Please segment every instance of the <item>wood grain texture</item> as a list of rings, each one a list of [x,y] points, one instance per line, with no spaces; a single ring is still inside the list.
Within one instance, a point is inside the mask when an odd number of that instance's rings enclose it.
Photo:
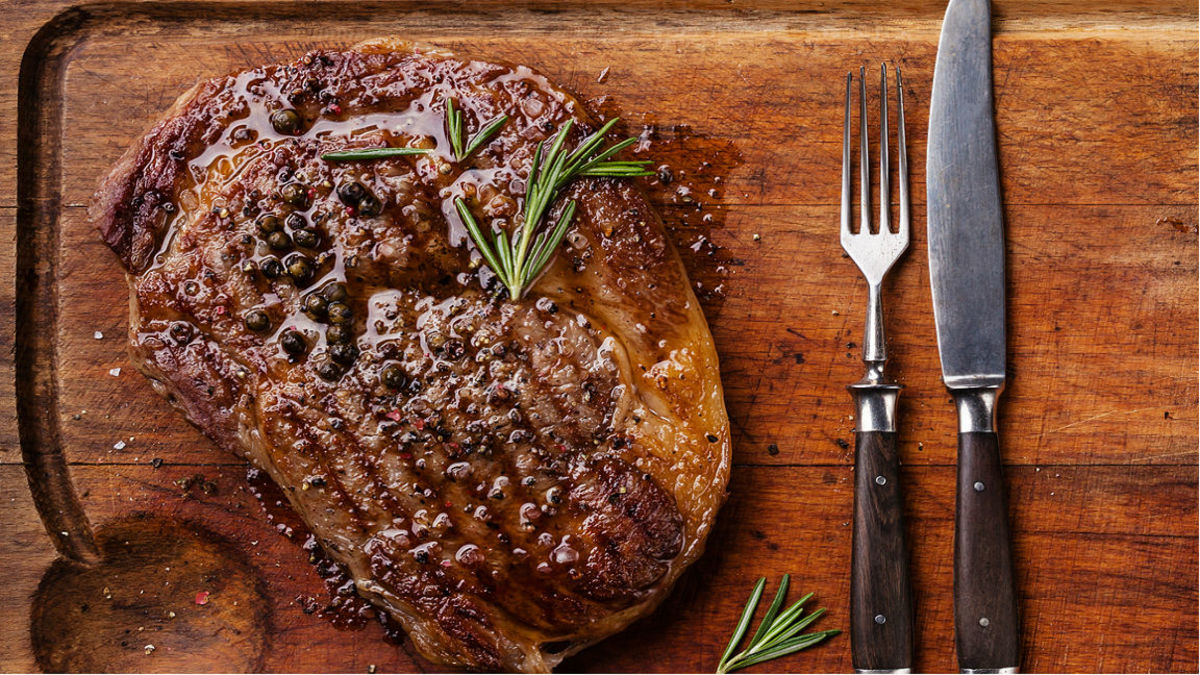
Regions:
[[[955,624],[956,654],[960,669],[979,671],[1020,667],[1019,633],[1020,628],[1013,572],[1012,547],[998,434],[990,432],[960,433],[957,475],[954,564]]]
[[[646,155],[670,166],[677,180],[650,187],[698,288],[718,346],[736,445],[731,495],[709,549],[655,616],[567,662],[567,671],[711,671],[754,579],[792,573],[796,592],[812,590],[829,613],[818,626],[848,629],[853,419],[844,386],[862,375],[858,352],[866,288],[836,241],[842,78],[848,68],[889,60],[904,68],[914,203],[913,249],[888,280],[891,367],[903,384],[899,439],[915,604],[918,670],[953,670],[952,548],[955,481],[955,413],[940,382],[924,253],[924,153],[928,94],[943,2],[900,2],[504,3],[121,2],[72,6],[63,0],[13,0],[0,18],[0,107],[0,552],[10,582],[0,588],[0,670],[37,669],[30,632],[31,603],[56,554],[30,496],[21,451],[60,450],[83,515],[102,534],[142,513],[209,530],[247,559],[267,601],[261,669],[277,671],[409,670],[422,667],[373,624],[359,632],[341,631],[303,606],[326,592],[299,545],[276,532],[248,491],[242,463],[220,453],[155,395],[125,357],[126,290],[116,261],[85,223],[83,208],[97,180],[133,139],[197,78],[385,35],[402,35],[480,56],[533,64],[650,142]],[[1197,123],[1196,8],[1193,2],[996,0],[995,51],[997,118],[1008,232],[1010,380],[1000,412],[1025,666],[1028,671],[1188,671],[1197,663]],[[844,635],[819,648],[757,669],[843,671],[850,669],[849,638]],[[215,651],[199,649],[190,661],[162,640],[150,655],[139,641],[121,666],[154,672],[187,663],[211,670]],[[200,473],[213,483],[214,493],[181,490],[173,481]],[[169,632],[168,621],[140,627]]]
[[[855,456],[850,597],[850,635],[853,667],[857,671],[892,671],[912,667],[913,633],[913,609],[909,571],[909,554],[904,538],[903,508],[904,504],[895,432],[855,431]]]

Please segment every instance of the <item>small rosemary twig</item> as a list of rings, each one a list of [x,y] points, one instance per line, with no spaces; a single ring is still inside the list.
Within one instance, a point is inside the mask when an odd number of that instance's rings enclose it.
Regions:
[[[542,227],[542,222],[556,198],[571,181],[580,176],[605,177],[631,177],[654,175],[646,167],[650,160],[612,161],[608,159],[637,140],[630,138],[601,150],[605,136],[619,120],[614,118],[583,140],[574,151],[567,153],[563,147],[573,124],[570,119],[561,127],[544,156],[540,144],[536,150],[526,183],[523,220],[510,236],[502,230],[493,233],[490,239],[484,234],[462,198],[455,198],[455,206],[474,243],[489,266],[507,288],[513,301],[522,297],[549,261],[568,230],[576,208],[574,199],[566,204],[554,226]]]
[[[733,654],[746,633],[765,588],[766,578],[758,580],[744,609],[730,641],[718,664],[716,673],[723,674],[790,654],[815,645],[829,637],[839,634],[839,629],[801,634],[804,629],[826,612],[823,608],[803,616],[803,605],[813,596],[811,592],[780,613],[789,585],[789,575],[784,575],[776,595],[745,650]]]

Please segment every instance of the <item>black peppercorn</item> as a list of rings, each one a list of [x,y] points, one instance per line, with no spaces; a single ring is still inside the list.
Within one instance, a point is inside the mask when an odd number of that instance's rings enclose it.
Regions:
[[[380,378],[384,385],[392,389],[398,390],[403,388],[407,382],[403,368],[399,365],[394,363],[386,366],[381,370]]]
[[[327,302],[323,297],[315,293],[304,296],[302,303],[302,309],[305,314],[314,320],[320,321],[326,317]]]
[[[271,114],[270,120],[275,131],[281,134],[290,135],[297,133],[300,129],[301,123],[300,115],[294,109],[280,109]]]
[[[180,344],[185,344],[190,341],[193,332],[191,324],[183,322],[174,322],[170,328],[170,335]]]
[[[266,331],[270,326],[270,319],[266,312],[261,310],[251,310],[244,319],[247,329],[256,332]]]
[[[272,250],[286,250],[291,247],[292,241],[288,234],[282,231],[270,232],[266,239],[267,243]]]
[[[339,343],[349,341],[352,337],[351,331],[349,327],[342,325],[330,325],[326,332],[326,340],[330,343]]]
[[[259,266],[260,270],[264,276],[269,279],[278,279],[284,272],[284,267],[277,258],[269,257],[262,260]]]
[[[287,259],[286,264],[287,273],[297,285],[306,285],[312,280],[314,273],[312,261],[306,256],[295,254]]]
[[[348,323],[352,320],[353,316],[351,308],[343,302],[333,302],[328,304],[327,311],[330,322],[334,324],[344,324]]]
[[[358,348],[352,344],[338,343],[329,347],[329,354],[331,359],[340,364],[348,366],[354,363],[359,354]]]
[[[318,366],[317,370],[318,374],[321,378],[331,382],[339,379],[342,374],[342,368],[335,363],[327,361]]]
[[[293,212],[287,216],[285,222],[289,229],[296,230],[306,228],[308,225],[308,219],[302,214]]]
[[[383,209],[383,204],[375,195],[367,193],[360,201],[358,205],[358,211],[360,215],[367,217],[372,217],[380,215]]]
[[[465,347],[462,341],[455,339],[451,339],[445,343],[443,352],[446,357],[451,360],[457,360],[461,358],[465,355]]]
[[[319,236],[315,231],[308,229],[298,229],[293,232],[293,238],[296,245],[303,248],[316,248],[319,242]]]
[[[280,188],[280,196],[284,202],[301,209],[307,209],[311,204],[308,195],[308,190],[305,186],[298,183],[287,183]]]
[[[338,282],[330,284],[323,289],[323,294],[326,299],[330,301],[344,301],[347,296],[347,290],[345,284]]]
[[[355,181],[343,182],[338,188],[337,192],[339,199],[345,204],[349,206],[357,206],[363,197],[367,195],[367,191],[363,185]]]
[[[299,331],[293,330],[289,330],[284,332],[280,339],[281,346],[285,352],[291,355],[296,356],[304,354],[307,350],[308,346],[305,338]]]
[[[257,219],[257,228],[265,235],[278,231],[280,227],[280,224],[277,216],[273,214],[266,214]]]

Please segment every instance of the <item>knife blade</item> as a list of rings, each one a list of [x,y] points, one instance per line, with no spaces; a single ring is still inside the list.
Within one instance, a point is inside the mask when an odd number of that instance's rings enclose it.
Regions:
[[[1019,627],[1012,569],[1011,548],[995,417],[996,402],[1006,380],[1006,345],[1004,233],[993,107],[990,8],[988,0],[950,0],[942,27],[932,87],[927,153],[928,252],[937,338],[944,382],[955,398],[959,422],[955,544],[955,637],[960,672],[1016,672],[1019,665]]]

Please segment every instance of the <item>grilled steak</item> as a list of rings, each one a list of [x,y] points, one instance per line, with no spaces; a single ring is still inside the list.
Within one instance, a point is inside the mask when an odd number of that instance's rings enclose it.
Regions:
[[[726,489],[731,447],[714,346],[682,267],[646,197],[630,179],[581,178],[564,192],[579,205],[570,233],[547,270],[524,299],[511,302],[479,256],[451,202],[462,196],[481,220],[512,229],[534,151],[569,119],[576,120],[567,148],[598,126],[578,100],[529,68],[471,60],[394,41],[375,41],[344,52],[314,52],[293,63],[267,66],[199,83],[120,159],[93,199],[90,218],[126,267],[131,292],[131,356],[157,389],[221,447],[246,457],[279,484],[330,555],[349,568],[360,592],[402,624],[423,656],[441,664],[482,669],[546,672],[566,656],[627,626],[653,609],[701,550]],[[444,123],[444,102],[453,97],[471,132],[503,113],[510,122],[466,162],[455,162]],[[383,146],[431,147],[432,153],[342,164],[321,160],[323,152]]]

